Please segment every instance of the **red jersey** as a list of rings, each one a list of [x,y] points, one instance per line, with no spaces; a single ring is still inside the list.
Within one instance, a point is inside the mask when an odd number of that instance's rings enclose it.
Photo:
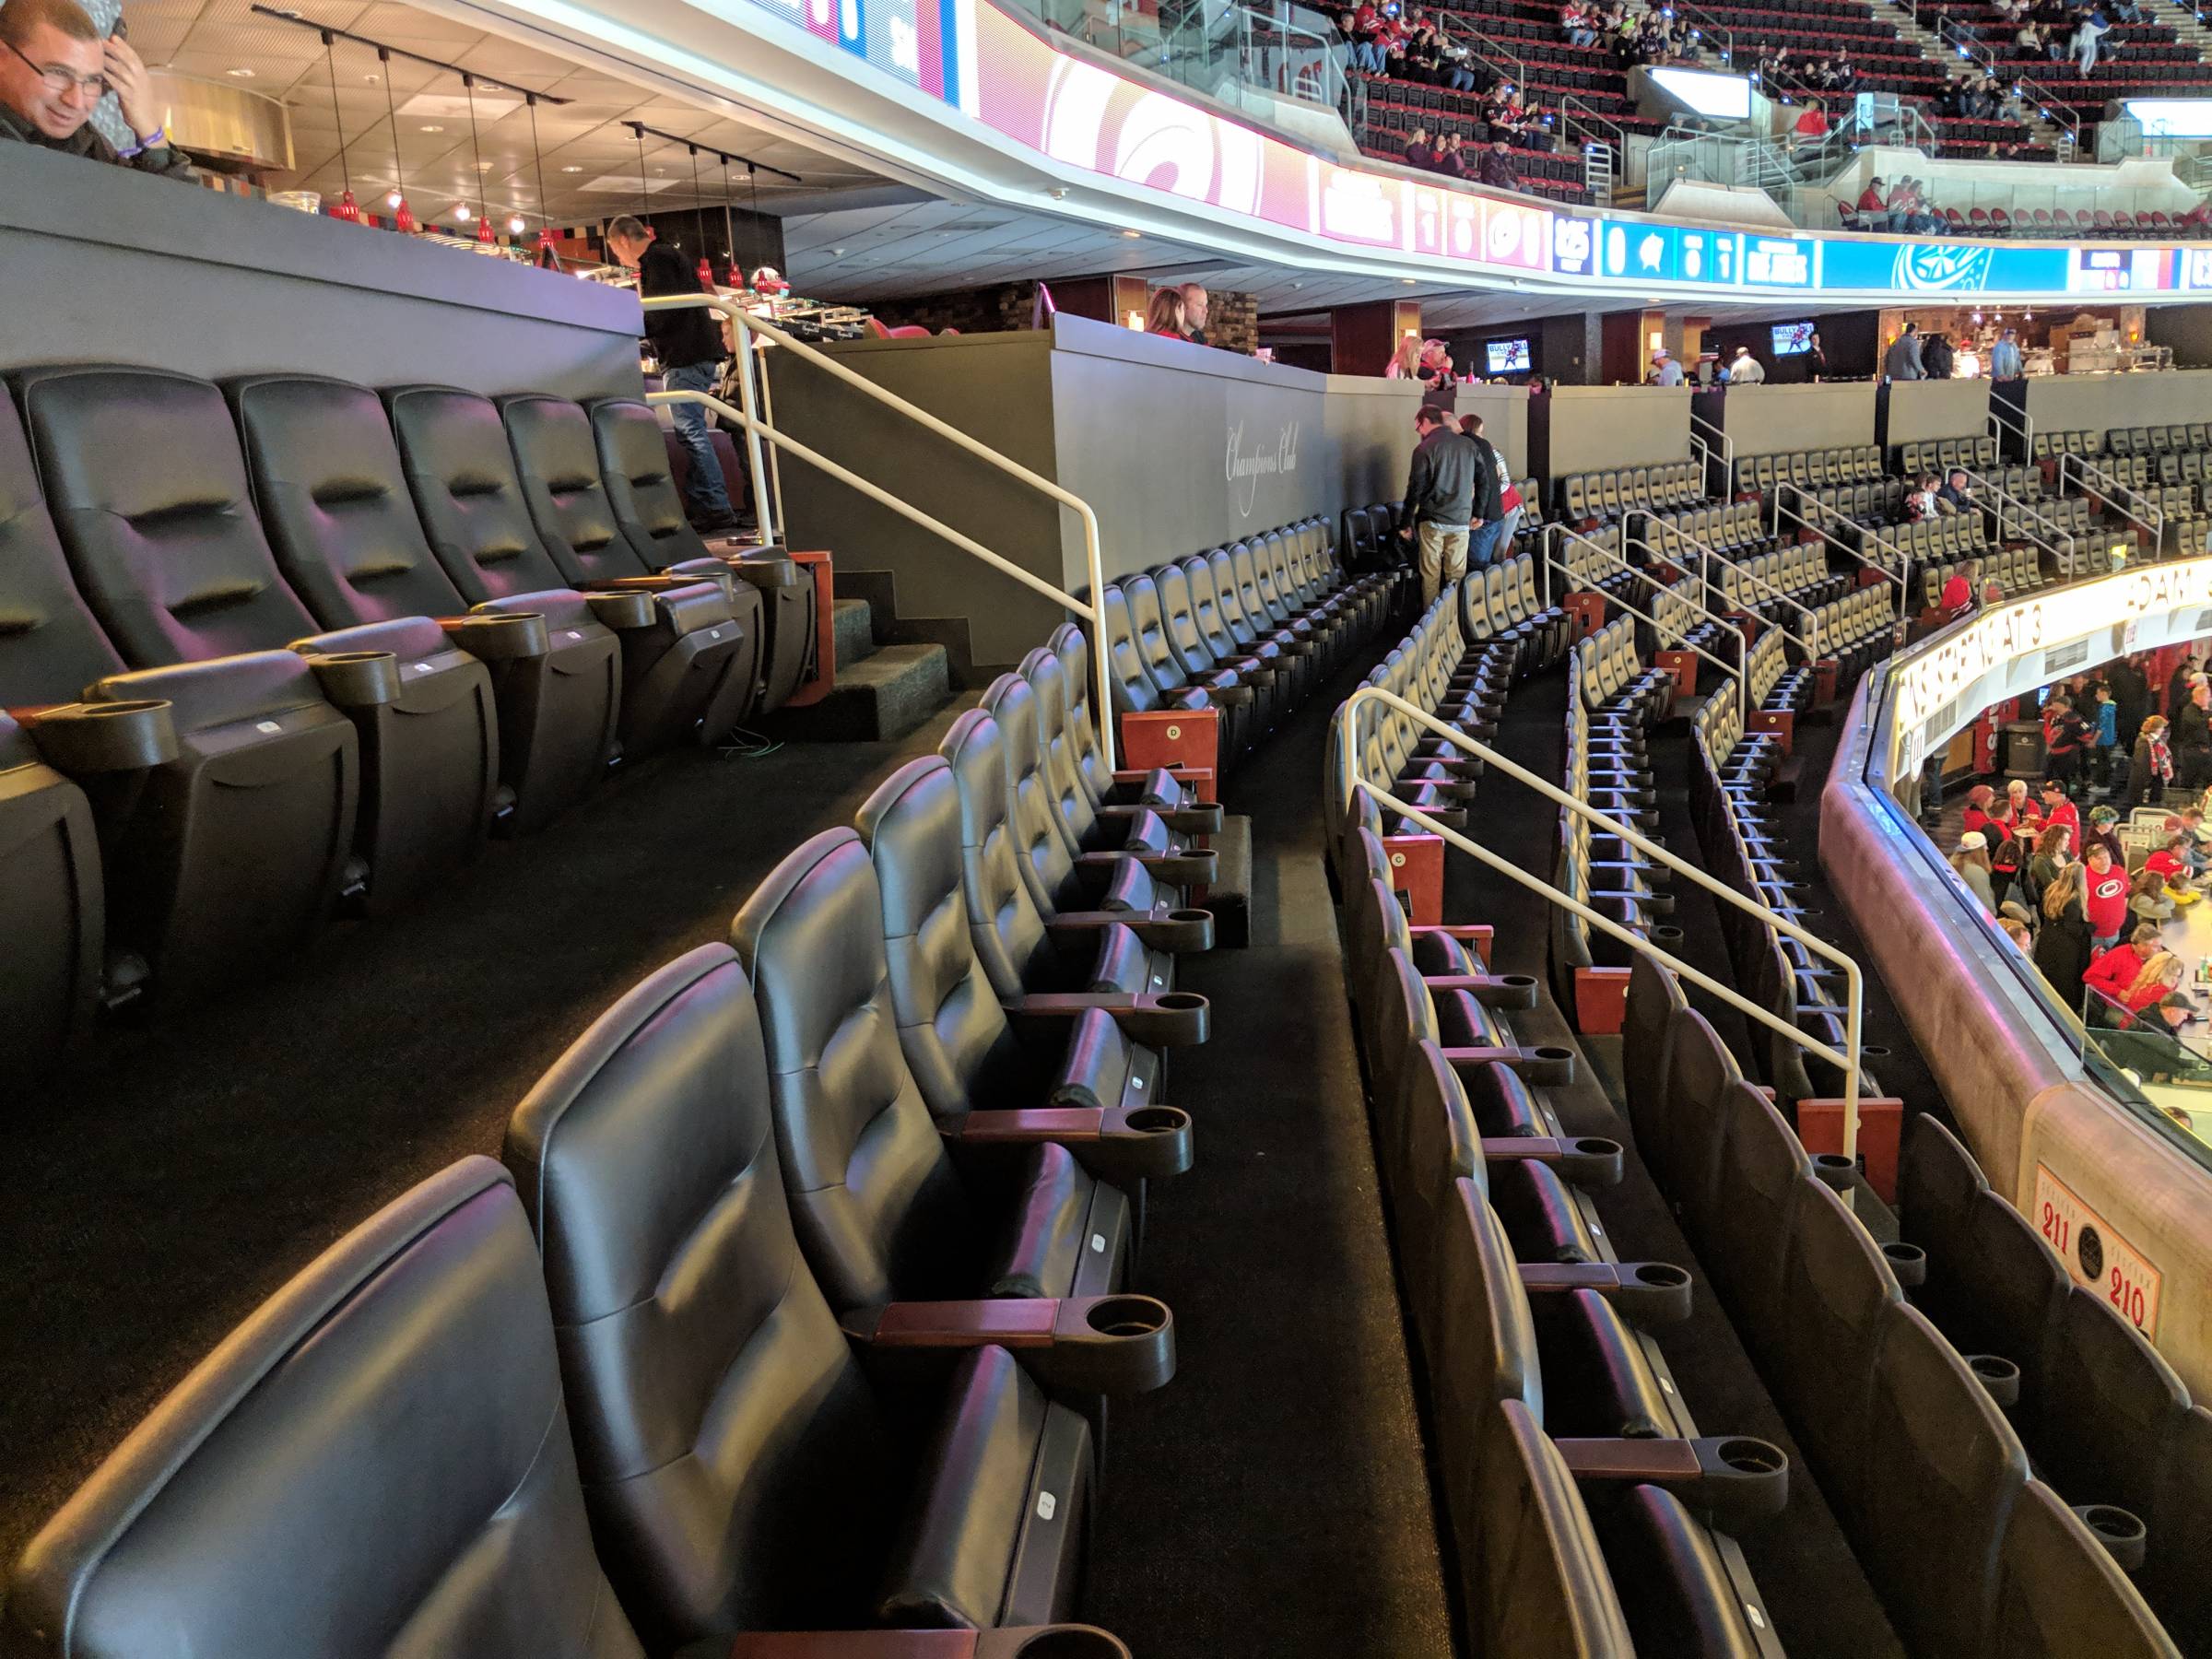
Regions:
[[[2152,870],[2171,885],[2185,885],[2187,878],[2184,865],[2179,854],[2169,849],[2160,849],[2147,859],[2144,867]]]
[[[2078,810],[2071,801],[2063,799],[2050,810],[2043,819],[2045,829],[2064,824],[2070,831],[2069,846],[2077,851],[2082,847],[2080,819]]]
[[[2084,984],[2097,990],[2116,1003],[2122,1002],[2148,958],[2147,954],[2138,951],[2132,944],[2121,943],[2099,955],[2084,977]]]
[[[2125,929],[2129,914],[2129,879],[2124,868],[2115,866],[2100,874],[2085,868],[2084,909],[2093,937],[2116,936]]]

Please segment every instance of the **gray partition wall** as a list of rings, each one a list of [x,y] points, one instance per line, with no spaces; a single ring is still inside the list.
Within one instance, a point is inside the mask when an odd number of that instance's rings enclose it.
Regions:
[[[1402,382],[1314,373],[1062,314],[1049,330],[856,342],[831,348],[841,363],[1089,502],[1098,518],[1107,580],[1319,513],[1333,520],[1345,506],[1397,498],[1405,482],[1421,391]],[[1045,580],[1077,593],[1088,583],[1077,515],[803,361],[773,354],[771,386],[778,428]],[[1041,641],[1061,615],[1051,603],[817,468],[787,458],[782,471],[788,539],[833,549],[841,574],[881,573],[901,628],[921,628],[973,667],[1009,666]],[[1480,411],[1516,469],[1526,466],[1526,392],[1461,387],[1462,407]]]
[[[324,373],[378,386],[432,380],[493,394],[534,389],[581,398],[641,393],[637,342],[641,315],[635,295],[515,264],[15,144],[0,144],[0,269],[8,297],[40,296],[35,329],[0,298],[0,371],[55,361],[100,361],[161,367],[212,378],[284,370]]]
[[[1583,472],[1654,465],[1688,459],[1689,453],[1690,394],[1687,388],[1554,386],[1548,391],[1547,471],[1551,480]]]
[[[1992,382],[1984,379],[1893,382],[1888,388],[1888,417],[1883,441],[1889,447],[1937,439],[1983,436],[1987,432]]]
[[[1722,400],[1722,425],[1737,457],[1856,447],[1875,441],[1876,387],[1872,381],[1832,383],[1731,386]]]
[[[2200,370],[2159,373],[2065,375],[2033,378],[2025,382],[2027,412],[2036,429],[2107,431],[2112,429],[2201,422],[2212,418],[2212,371]]]

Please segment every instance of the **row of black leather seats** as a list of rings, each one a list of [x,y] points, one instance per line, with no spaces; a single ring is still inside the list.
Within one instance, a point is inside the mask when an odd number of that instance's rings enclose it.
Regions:
[[[1914,1653],[2032,1659],[2180,1653],[2103,1539],[2036,1471],[1999,1403],[2019,1375],[1963,1356],[1906,1296],[1906,1286],[1945,1275],[1990,1277],[1966,1255],[1940,1266],[1912,1244],[1877,1245],[1850,1208],[1851,1162],[1837,1156],[1810,1159],[1779,1108],[1745,1079],[1726,1048],[1664,967],[1641,954],[1631,971],[1623,1046],[1630,1121],[1640,1155],[1677,1213],[1905,1649]]]
[[[1190,1165],[1193,1115],[1163,1102],[1161,1045],[1204,1038],[1204,999],[1149,990],[1171,952],[1210,943],[1205,912],[1155,913],[1146,859],[1079,853],[1086,829],[1118,819],[1139,843],[1163,814],[1199,834],[1218,819],[1166,774],[1105,774],[1087,707],[1067,700],[1087,663],[1082,635],[1065,628],[952,726],[938,753],[894,771],[854,819],[796,848],[740,909],[730,935],[651,973],[586,1030],[517,1108],[500,1166],[472,1158],[406,1195],[330,1250],[209,1357],[30,1544],[6,1596],[7,1651],[94,1656],[193,1651],[244,1659],[317,1653],[899,1655],[1109,1659],[1128,1651],[1102,1632],[1070,1625],[1091,1519],[1106,1400],[1159,1387],[1174,1370],[1172,1319],[1164,1303],[1129,1292],[1144,1184]]]
[[[1217,757],[1223,771],[1234,765],[1375,632],[1388,611],[1394,583],[1382,574],[1347,575],[1337,564],[1325,523],[1313,519],[1112,582],[1101,597],[1116,717],[1217,710]]]
[[[400,906],[476,853],[493,827],[534,830],[586,793],[618,757],[719,738],[742,718],[787,698],[806,668],[814,638],[812,585],[786,557],[711,553],[685,522],[655,417],[644,404],[524,395],[499,403],[453,388],[411,385],[384,392],[300,375],[251,377],[229,386],[138,367],[64,367],[21,372],[0,410],[0,892],[12,944],[0,972],[0,1059],[27,1063],[52,1055],[100,1000],[194,998],[299,947],[347,896],[372,914]]]
[[[1734,1535],[1786,1502],[1787,1460],[1778,1447],[1750,1438],[1705,1436],[1651,1332],[1688,1314],[1692,1279],[1674,1265],[1618,1260],[1601,1196],[1623,1173],[1618,1143],[1565,1135],[1546,1090],[1572,1079],[1573,1053],[1515,1040],[1512,1010],[1535,1005],[1536,982],[1485,968],[1486,929],[1409,925],[1374,823],[1354,823],[1339,859],[1347,978],[1366,1067],[1376,1153],[1433,1436],[1451,1571],[1459,1578],[1465,1643],[1471,1653],[1744,1655],[1779,1652],[1759,1593]]]

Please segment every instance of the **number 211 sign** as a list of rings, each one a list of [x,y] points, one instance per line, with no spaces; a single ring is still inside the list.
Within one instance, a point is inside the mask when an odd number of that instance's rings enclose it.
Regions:
[[[2039,1162],[2030,1220],[2065,1262],[2075,1280],[2098,1293],[2147,1338],[2156,1341],[2162,1275],[2108,1223]]]

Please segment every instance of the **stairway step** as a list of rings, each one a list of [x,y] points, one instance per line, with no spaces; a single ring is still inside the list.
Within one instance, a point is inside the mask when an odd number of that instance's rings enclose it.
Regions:
[[[920,727],[952,698],[948,656],[941,643],[884,645],[858,663],[841,663],[831,692],[818,702],[805,708],[782,711],[775,720],[775,735],[803,741],[859,742],[897,740]]]
[[[877,646],[873,630],[872,606],[865,599],[841,597],[834,601],[832,621],[835,661],[840,669],[865,661],[876,653]]]

